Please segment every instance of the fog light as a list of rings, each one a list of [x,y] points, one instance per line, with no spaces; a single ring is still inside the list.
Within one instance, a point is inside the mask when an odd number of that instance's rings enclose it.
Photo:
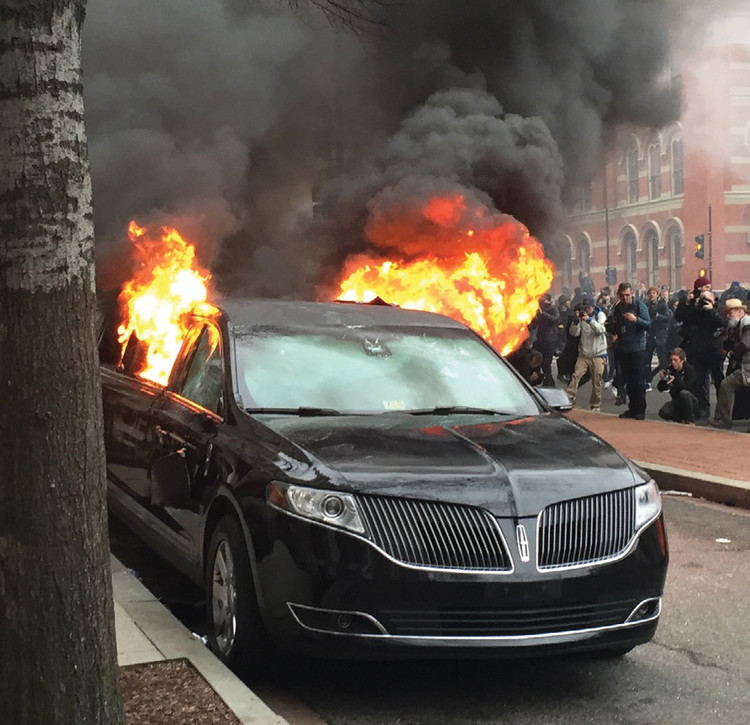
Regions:
[[[349,628],[352,623],[352,617],[348,614],[340,614],[337,619],[337,623],[340,629],[345,630]]]
[[[659,616],[661,608],[660,598],[649,599],[644,600],[635,607],[626,621],[630,623],[639,622],[645,620],[649,620]]]

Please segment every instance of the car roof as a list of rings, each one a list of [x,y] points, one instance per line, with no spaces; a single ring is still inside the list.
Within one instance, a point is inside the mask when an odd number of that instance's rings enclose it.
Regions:
[[[286,328],[340,327],[364,325],[373,326],[425,326],[460,329],[466,329],[465,325],[448,317],[435,313],[405,309],[381,303],[318,302],[271,299],[248,299],[226,298],[218,304],[235,327],[268,326]]]

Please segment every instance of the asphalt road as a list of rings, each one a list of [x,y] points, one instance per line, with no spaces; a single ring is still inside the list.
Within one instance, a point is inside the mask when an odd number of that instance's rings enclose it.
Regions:
[[[750,716],[750,513],[685,497],[665,496],[664,501],[671,555],[662,619],[655,639],[619,660],[594,660],[570,657],[513,661],[451,662],[351,663],[296,658],[265,684],[250,683],[253,690],[292,725],[449,725],[610,723],[680,725],[745,724]],[[112,552],[141,575],[142,580],[194,631],[200,631],[201,606],[194,589],[159,563],[150,552],[114,523]]]

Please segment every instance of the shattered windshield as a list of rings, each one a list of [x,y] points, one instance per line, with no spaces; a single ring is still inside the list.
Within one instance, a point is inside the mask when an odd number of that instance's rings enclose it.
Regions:
[[[358,413],[410,412],[460,408],[488,410],[515,415],[536,415],[540,408],[504,362],[468,330],[433,328],[323,328],[315,330],[288,330],[256,327],[237,329],[235,333],[238,390],[246,409],[324,409],[329,412]]]

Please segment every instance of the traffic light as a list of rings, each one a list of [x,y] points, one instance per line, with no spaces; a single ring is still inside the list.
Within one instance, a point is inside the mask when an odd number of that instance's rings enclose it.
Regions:
[[[707,277],[707,269],[703,268],[702,267],[699,271],[699,277]]]
[[[695,236],[695,258],[703,259],[705,254],[704,243],[704,235],[703,234]]]
[[[606,282],[608,285],[612,285],[616,284],[617,278],[617,271],[615,267],[609,266],[606,268],[605,277]]]

